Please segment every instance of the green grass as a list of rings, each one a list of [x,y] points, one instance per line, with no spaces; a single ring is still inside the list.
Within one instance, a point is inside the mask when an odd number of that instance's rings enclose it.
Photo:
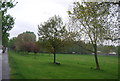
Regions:
[[[99,56],[99,60],[101,68],[101,70],[99,70],[91,69],[91,67],[95,68],[95,64],[94,57],[93,55],[79,55],[61,54],[57,54],[57,61],[61,63],[61,65],[59,65],[53,64],[53,55],[45,54],[37,54],[36,57],[32,54],[26,55],[21,54],[23,53],[18,53],[10,51],[9,52],[9,60],[11,69],[10,74],[11,79],[117,79],[118,77],[118,58],[115,56]]]

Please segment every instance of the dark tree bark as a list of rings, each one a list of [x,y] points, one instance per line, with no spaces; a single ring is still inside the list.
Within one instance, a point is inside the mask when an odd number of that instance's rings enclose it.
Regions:
[[[96,69],[99,70],[100,70],[100,68],[97,56],[97,46],[98,45],[94,44],[94,53],[96,65]]]
[[[55,46],[53,46],[53,50],[54,58],[54,64],[56,64],[56,51]]]
[[[54,63],[56,63],[56,53],[54,53]]]

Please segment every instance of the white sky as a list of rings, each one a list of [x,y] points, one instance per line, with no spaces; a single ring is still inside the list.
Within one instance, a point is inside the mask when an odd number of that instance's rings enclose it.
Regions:
[[[46,21],[47,20],[51,17],[55,15],[59,15],[61,18],[62,16],[62,18],[65,24],[65,20],[66,22],[68,18],[68,14],[67,12],[70,8],[75,0],[14,0],[18,2],[18,3],[14,8],[10,9],[8,13],[10,13],[15,19],[16,17],[15,22],[15,24],[13,29],[10,32],[10,38],[15,37],[19,34],[26,31],[30,31],[35,33],[37,37],[37,33],[38,25],[39,24]]]

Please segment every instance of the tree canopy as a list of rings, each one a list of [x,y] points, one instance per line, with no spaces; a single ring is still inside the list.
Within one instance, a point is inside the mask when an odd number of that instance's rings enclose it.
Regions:
[[[110,3],[102,2],[81,2],[83,3],[78,2],[74,2],[74,5],[72,10],[70,11],[68,11],[68,13],[70,17],[76,25],[77,24],[78,24],[77,28],[81,31],[79,32],[82,37],[83,37],[84,41],[90,42],[92,45],[94,49],[93,51],[95,55],[96,67],[96,69],[100,69],[100,68],[97,56],[97,45],[103,43],[103,42],[105,38],[109,38],[110,36],[110,27],[108,26],[109,22],[108,21],[109,15]]]
[[[33,51],[34,49],[32,48],[35,48],[34,44],[36,41],[36,37],[34,33],[33,32],[25,31],[27,32],[23,32],[23,33],[18,35],[16,39],[15,44],[16,48],[15,46],[16,50],[21,51]]]
[[[60,49],[62,47],[63,43],[63,41],[64,41],[66,37],[65,36],[67,32],[65,26],[66,25],[63,25],[62,19],[58,16],[54,15],[56,16],[50,18],[47,22],[45,22],[42,24],[38,25],[38,30],[39,40],[43,40],[45,42],[44,46],[45,45],[47,50],[54,54],[54,63],[56,63],[56,57],[55,54],[56,56],[56,51]]]
[[[4,0],[0,1],[1,5],[0,6],[0,13],[3,13],[1,14],[2,16],[2,44],[5,48],[8,44],[8,39],[9,35],[8,31],[9,31],[13,28],[14,24],[14,18],[9,14],[7,14],[7,11],[15,6],[17,2],[11,0],[9,1],[2,1]]]

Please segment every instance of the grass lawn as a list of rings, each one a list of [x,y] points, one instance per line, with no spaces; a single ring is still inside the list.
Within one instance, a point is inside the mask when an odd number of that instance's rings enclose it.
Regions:
[[[91,67],[95,68],[95,64],[94,57],[93,55],[80,55],[62,54],[57,54],[57,61],[61,63],[61,65],[57,65],[53,64],[53,57],[52,53],[49,57],[49,54],[37,54],[36,57],[32,54],[27,55],[27,54],[25,55],[21,53],[17,53],[12,51],[10,51],[8,52],[9,56],[10,70],[11,68],[10,75],[11,79],[117,79],[118,77],[118,60],[117,56],[99,56],[99,60],[101,68],[101,70],[97,70],[91,69]]]

